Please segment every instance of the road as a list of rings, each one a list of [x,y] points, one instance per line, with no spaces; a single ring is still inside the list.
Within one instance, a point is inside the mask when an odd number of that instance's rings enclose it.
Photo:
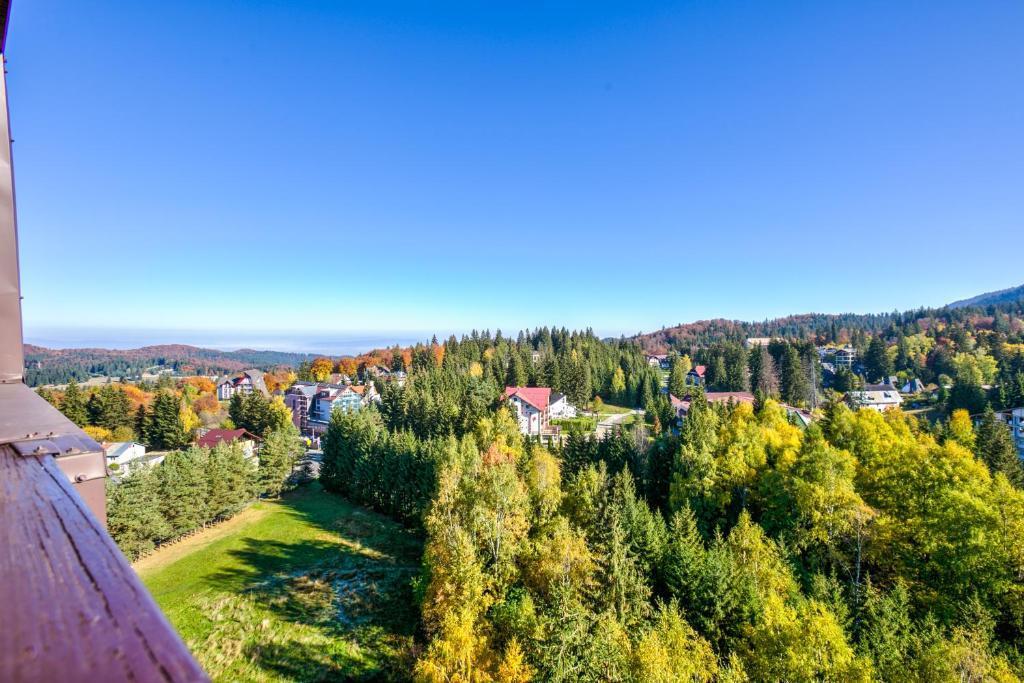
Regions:
[[[645,414],[643,410],[634,409],[627,413],[619,413],[608,415],[597,423],[596,432],[598,438],[602,438],[615,427],[633,415],[638,415],[642,417]]]

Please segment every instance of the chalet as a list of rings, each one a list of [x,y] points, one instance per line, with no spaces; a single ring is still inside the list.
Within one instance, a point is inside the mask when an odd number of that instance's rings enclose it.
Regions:
[[[265,397],[270,395],[263,378],[263,372],[255,368],[221,378],[216,383],[217,398],[222,401],[229,400],[236,394],[248,394],[259,390]]]
[[[121,471],[125,470],[132,461],[142,458],[146,455],[146,447],[140,443],[131,441],[127,442],[116,442],[103,444],[103,449],[106,456],[106,463],[108,468]]]
[[[685,380],[687,385],[692,386],[703,386],[705,382],[706,370],[706,365],[696,365],[688,372]]]
[[[882,412],[891,408],[899,409],[903,401],[902,397],[898,391],[891,387],[887,389],[867,389],[856,391],[852,391],[847,394],[847,400],[853,409],[866,408]]]
[[[244,429],[240,428],[232,430],[217,428],[208,430],[197,439],[197,446],[211,448],[221,443],[232,444],[239,444],[246,459],[251,459],[257,456],[259,447],[260,438]]]
[[[506,387],[503,400],[507,400],[516,412],[521,432],[526,435],[539,435],[551,432],[550,421],[559,418],[572,417],[576,416],[576,409],[570,404],[565,396],[545,387]]]
[[[834,363],[838,366],[843,366],[849,369],[854,365],[857,357],[857,351],[852,347],[845,347],[836,350]]]
[[[665,370],[670,369],[671,363],[667,354],[650,354],[646,356],[647,363],[653,367],[658,367]]]
[[[549,413],[550,419],[555,419],[572,418],[576,417],[577,413],[575,406],[571,405],[565,395],[557,392],[552,391],[550,396]]]

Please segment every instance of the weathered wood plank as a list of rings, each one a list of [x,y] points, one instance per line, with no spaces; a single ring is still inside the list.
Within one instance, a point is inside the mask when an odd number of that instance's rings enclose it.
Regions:
[[[51,456],[20,456],[8,446],[0,446],[0,681],[199,681],[208,680],[103,528],[89,512]]]

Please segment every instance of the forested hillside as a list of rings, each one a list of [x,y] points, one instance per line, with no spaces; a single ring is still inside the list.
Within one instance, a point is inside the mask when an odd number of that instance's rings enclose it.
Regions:
[[[994,318],[1001,316],[1014,322],[1008,326],[1019,335],[1023,327],[1021,321],[1024,316],[1024,286],[983,295],[939,308],[877,314],[827,314],[809,313],[758,322],[749,322],[719,319],[700,321],[664,328],[655,332],[638,334],[636,338],[645,350],[655,353],[663,353],[673,348],[687,350],[719,342],[732,341],[741,342],[750,337],[775,337],[797,340],[813,340],[822,343],[843,343],[897,327],[915,326],[922,329],[932,328],[938,325],[974,325],[982,329],[991,328]]]
[[[71,380],[84,381],[95,375],[118,377],[139,378],[143,372],[153,367],[170,369],[186,374],[216,375],[254,367],[266,369],[279,366],[297,367],[301,362],[310,360],[313,356],[306,354],[246,349],[231,351],[221,351],[184,345],[163,345],[124,350],[88,348],[84,349],[52,349],[26,344],[24,348],[26,368],[26,383],[32,386],[51,384],[64,384]]]

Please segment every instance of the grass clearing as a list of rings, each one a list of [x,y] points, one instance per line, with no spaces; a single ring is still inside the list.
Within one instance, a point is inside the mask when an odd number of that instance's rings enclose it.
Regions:
[[[406,680],[412,663],[413,636],[418,616],[410,582],[418,573],[423,540],[394,522],[323,491],[315,482],[276,501],[260,501],[235,518],[154,553],[134,565],[144,583],[212,678],[223,681]]]

